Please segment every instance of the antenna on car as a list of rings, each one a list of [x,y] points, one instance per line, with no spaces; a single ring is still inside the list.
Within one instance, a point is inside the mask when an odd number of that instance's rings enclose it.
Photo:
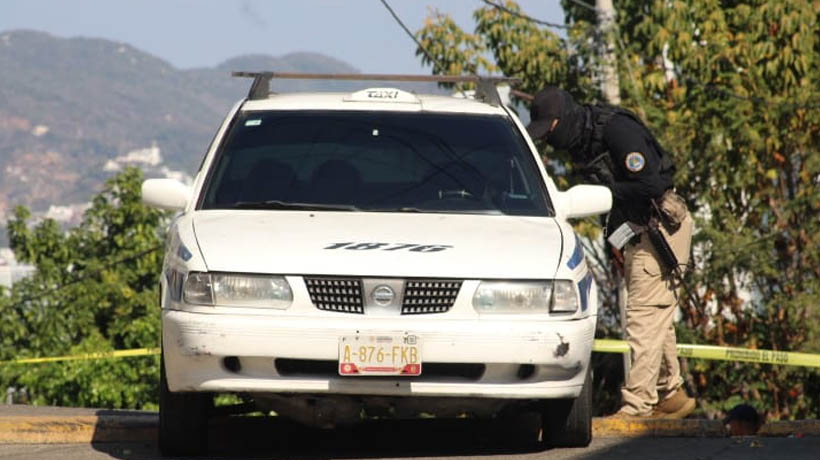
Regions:
[[[364,81],[432,82],[439,83],[456,83],[471,82],[476,84],[475,94],[476,98],[493,106],[499,106],[503,104],[497,89],[499,83],[517,84],[521,82],[518,78],[491,76],[468,75],[462,76],[430,75],[392,74],[331,74],[297,73],[261,72],[234,71],[231,76],[250,78],[254,79],[248,94],[248,100],[267,99],[270,93],[270,80],[275,79],[302,79]]]

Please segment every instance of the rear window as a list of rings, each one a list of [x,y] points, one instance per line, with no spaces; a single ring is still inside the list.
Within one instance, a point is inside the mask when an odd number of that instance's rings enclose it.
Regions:
[[[501,116],[388,112],[300,111],[241,112],[221,147],[209,176],[200,209],[224,209],[248,207],[267,202],[307,204],[342,205],[360,211],[481,213],[538,216],[552,215],[548,197],[535,162],[522,138],[510,120]]]

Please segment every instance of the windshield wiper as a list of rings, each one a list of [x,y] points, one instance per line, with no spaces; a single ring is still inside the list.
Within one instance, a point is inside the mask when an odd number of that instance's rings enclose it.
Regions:
[[[233,204],[232,207],[238,209],[262,209],[285,210],[314,210],[319,211],[323,210],[332,211],[359,211],[358,207],[351,205],[335,204],[313,203],[287,202],[278,200],[270,200],[266,201],[241,201]]]
[[[442,209],[428,208],[424,209],[415,207],[399,207],[397,208],[373,208],[363,209],[367,212],[381,212],[388,213],[392,212],[397,213],[422,213],[445,214],[469,214],[473,215],[477,214],[482,215],[500,215],[504,213],[499,210],[493,209],[478,209],[474,210],[464,209]]]
[[[398,207],[396,208],[370,208],[365,211],[372,212],[397,212],[416,213],[431,212],[435,212],[422,209],[415,207]]]

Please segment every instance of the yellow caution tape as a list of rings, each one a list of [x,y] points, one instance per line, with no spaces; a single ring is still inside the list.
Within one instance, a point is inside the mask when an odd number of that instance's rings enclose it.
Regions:
[[[88,360],[129,357],[156,355],[160,354],[160,348],[143,348],[139,349],[119,350],[115,351],[91,353],[67,356],[32,358],[25,358],[6,361],[0,361],[0,365],[7,364],[28,364],[67,361]]]
[[[694,358],[742,362],[751,362],[768,364],[810,367],[820,367],[820,355],[794,352],[789,352],[770,350],[737,348],[705,345],[677,344],[678,356],[686,358]],[[621,340],[596,339],[592,351],[611,353],[629,353],[629,348],[626,342]]]
[[[756,349],[750,349],[704,345],[678,344],[677,349],[680,357],[741,362],[751,362],[768,364],[810,367],[820,367],[820,355],[803,353]],[[13,364],[30,364],[66,361],[89,360],[144,356],[161,354],[160,348],[142,348],[136,349],[111,351],[68,356],[33,358],[25,358],[7,361],[0,361],[0,365]],[[624,340],[601,339],[594,340],[593,351],[607,353],[626,353],[630,351],[628,344]]]
[[[607,353],[629,353],[630,349],[626,342],[622,340],[602,339],[595,339],[593,347],[593,351]]]

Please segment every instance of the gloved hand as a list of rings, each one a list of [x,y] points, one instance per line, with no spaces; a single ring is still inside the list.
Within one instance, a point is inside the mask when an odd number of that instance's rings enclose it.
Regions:
[[[585,183],[589,183],[599,185],[603,185],[612,188],[615,182],[615,179],[612,171],[611,162],[607,154],[603,154],[586,164],[577,171],[579,175]]]

